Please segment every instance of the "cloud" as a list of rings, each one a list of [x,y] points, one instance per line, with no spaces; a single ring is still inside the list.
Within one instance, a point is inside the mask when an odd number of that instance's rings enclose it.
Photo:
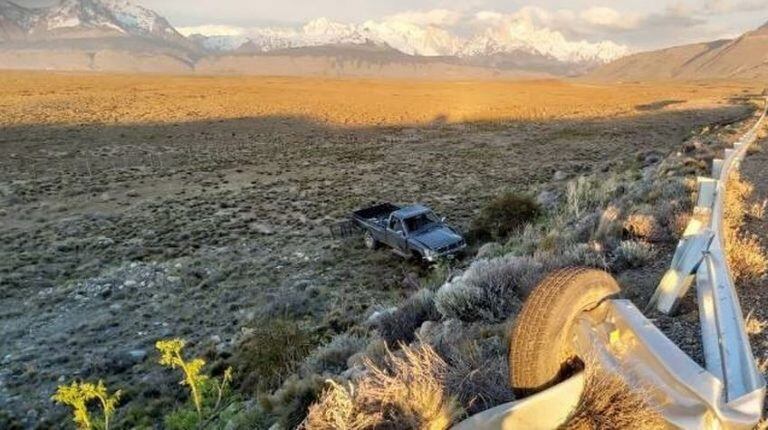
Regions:
[[[579,18],[586,24],[607,29],[635,29],[642,23],[642,17],[638,14],[634,14],[622,13],[614,9],[607,7],[591,7],[579,13]]]
[[[704,3],[703,11],[709,14],[715,15],[713,14],[733,13],[759,11],[768,9],[768,0],[744,0],[740,1],[726,0],[709,0]]]
[[[404,22],[417,25],[425,26],[452,27],[459,23],[463,19],[464,14],[458,11],[443,9],[435,9],[426,11],[407,11],[387,16],[382,19],[386,21]]]

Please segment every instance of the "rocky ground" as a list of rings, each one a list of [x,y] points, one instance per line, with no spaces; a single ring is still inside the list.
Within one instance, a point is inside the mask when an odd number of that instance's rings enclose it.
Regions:
[[[307,321],[321,334],[339,332],[367,315],[372,308],[399,300],[406,293],[403,279],[424,269],[383,251],[367,252],[359,243],[331,239],[327,226],[354,209],[374,201],[425,202],[463,230],[488,197],[504,189],[519,189],[554,180],[563,181],[580,174],[629,166],[654,154],[666,154],[678,148],[693,129],[743,118],[748,110],[741,106],[713,105],[707,108],[666,107],[621,118],[493,124],[433,124],[420,127],[374,127],[338,128],[291,117],[276,117],[154,124],[15,125],[0,129],[0,361],[0,418],[13,417],[27,427],[60,426],[63,409],[53,407],[49,399],[57,384],[77,378],[105,379],[111,387],[125,390],[124,403],[162,397],[162,391],[175,389],[171,376],[157,368],[153,344],[157,339],[176,336],[190,340],[194,351],[212,357],[230,350],[247,321],[280,316]]]

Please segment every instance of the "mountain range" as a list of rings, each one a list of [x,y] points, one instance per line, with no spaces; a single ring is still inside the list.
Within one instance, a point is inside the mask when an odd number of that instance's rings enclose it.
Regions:
[[[627,48],[609,41],[595,43],[568,40],[558,32],[538,27],[525,18],[492,21],[469,36],[458,36],[437,25],[394,19],[347,24],[319,18],[297,27],[270,27],[252,28],[242,35],[205,35],[179,31],[160,15],[128,0],[62,0],[50,7],[23,7],[11,0],[0,0],[0,68],[161,72],[176,73],[264,73],[341,75],[442,76],[554,76],[577,75],[626,54]]]
[[[768,23],[758,28],[732,40],[723,40],[679,46],[655,51],[633,54],[592,70],[586,77],[593,80],[610,81],[686,80],[709,79],[768,79]]]
[[[452,27],[398,15],[359,24],[347,24],[319,18],[298,26],[267,26],[245,29],[225,28],[221,31],[202,31],[198,28],[176,28],[156,12],[127,0],[61,0],[49,7],[23,7],[11,0],[0,0],[0,68],[171,73],[357,76],[414,77],[544,77],[579,76],[598,81],[635,81],[681,79],[752,79],[768,77],[768,25],[731,40],[722,40],[631,54],[628,48],[610,41],[593,42],[569,40],[562,33],[540,26],[524,15],[504,15],[491,12],[478,13],[474,27],[453,32]]]

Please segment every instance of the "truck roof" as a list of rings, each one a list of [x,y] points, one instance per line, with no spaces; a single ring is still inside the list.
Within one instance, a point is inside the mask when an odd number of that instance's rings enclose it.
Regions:
[[[418,204],[406,206],[399,209],[393,212],[393,216],[398,218],[403,219],[409,218],[414,216],[429,212],[431,212],[431,210],[425,206]]]

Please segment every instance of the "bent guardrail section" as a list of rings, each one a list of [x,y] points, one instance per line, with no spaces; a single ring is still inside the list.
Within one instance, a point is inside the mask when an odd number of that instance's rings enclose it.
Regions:
[[[766,105],[759,118],[750,130],[735,143],[733,149],[726,149],[724,159],[713,160],[713,178],[699,178],[699,194],[694,216],[678,246],[670,268],[664,276],[651,301],[651,305],[661,312],[668,313],[673,311],[695,278],[706,369],[725,384],[726,402],[733,402],[752,393],[765,391],[765,382],[756,365],[745,329],[743,315],[726,257],[723,219],[727,182],[731,173],[738,169],[750,145],[754,143],[768,111],[768,99]]]

